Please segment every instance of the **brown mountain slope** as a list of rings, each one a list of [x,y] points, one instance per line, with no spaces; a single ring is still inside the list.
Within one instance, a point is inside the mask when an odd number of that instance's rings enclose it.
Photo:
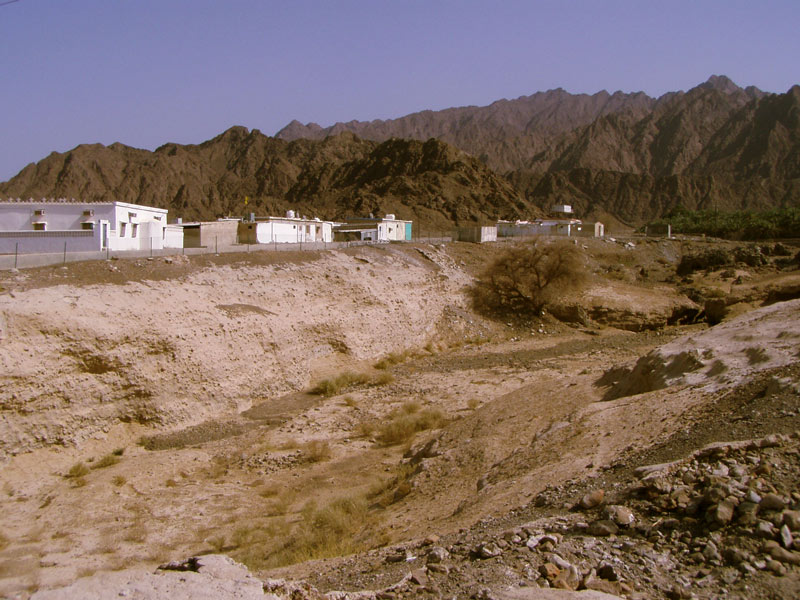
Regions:
[[[550,139],[609,114],[627,113],[640,117],[650,112],[657,101],[640,92],[629,94],[602,91],[592,95],[567,93],[562,88],[509,100],[499,100],[486,107],[467,106],[436,111],[427,110],[396,119],[340,123],[324,128],[314,123],[306,125],[293,121],[277,133],[276,137],[290,141],[301,138],[319,139],[349,130],[362,138],[381,141],[396,137],[424,140],[434,137],[445,141],[483,160],[496,171],[503,172],[524,166],[538,153],[546,148]]]
[[[169,208],[173,215],[189,219],[211,219],[230,214],[280,214],[290,206],[306,214],[335,219],[351,216],[392,212],[403,218],[411,218],[429,227],[450,228],[454,222],[470,222],[502,216],[519,217],[538,214],[538,209],[523,202],[515,189],[478,160],[440,141],[390,140],[380,145],[346,133],[319,141],[299,140],[290,143],[237,126],[200,145],[165,144],[152,153],[118,144],[106,147],[98,144],[79,146],[66,154],[53,153],[36,164],[29,165],[9,182],[0,185],[0,197],[73,197],[88,201],[118,200]]]
[[[498,218],[525,218],[542,214],[537,207],[523,201],[515,188],[476,159],[439,140],[431,139],[423,143],[415,140],[391,139],[376,147],[368,156],[334,166],[328,164],[305,170],[287,196],[290,202],[301,205],[305,199],[313,198],[315,206],[324,207],[324,212],[337,218],[370,213],[394,213],[403,218],[410,218],[432,228],[447,229],[453,225],[492,221]]]
[[[91,201],[119,200],[169,208],[175,215],[190,219],[207,219],[229,214],[240,214],[247,210],[273,210],[282,206],[283,199],[305,167],[343,161],[365,155],[374,147],[374,143],[364,142],[351,135],[318,142],[299,140],[291,144],[242,127],[234,127],[199,145],[165,144],[153,152],[131,148],[117,143],[107,147],[97,144],[79,146],[65,154],[53,153],[38,163],[29,165],[15,177],[0,186],[0,197],[73,197]],[[251,199],[245,208],[245,196]]]

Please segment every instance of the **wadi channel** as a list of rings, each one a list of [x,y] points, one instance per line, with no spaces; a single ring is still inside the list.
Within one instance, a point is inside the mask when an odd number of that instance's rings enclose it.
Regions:
[[[640,238],[578,241],[587,278],[584,287],[533,319],[496,320],[474,311],[469,291],[477,275],[511,244],[395,243],[319,252],[272,252],[112,260],[0,273],[0,596],[8,598],[518,598],[790,598],[800,594],[800,268],[797,244]]]

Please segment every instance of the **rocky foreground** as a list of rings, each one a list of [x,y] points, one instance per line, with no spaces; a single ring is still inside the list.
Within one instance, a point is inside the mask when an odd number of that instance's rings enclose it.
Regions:
[[[223,556],[205,556],[163,565],[154,573],[138,570],[104,574],[79,580],[66,588],[35,593],[33,599],[79,598],[218,598],[222,597],[309,600],[325,599],[466,598],[494,599],[597,598],[790,598],[800,593],[800,491],[797,486],[800,469],[800,431],[790,435],[772,434],[758,440],[711,444],[680,461],[634,468],[630,477],[607,488],[588,488],[573,504],[570,499],[577,490],[569,485],[544,492],[527,505],[500,519],[488,519],[446,538],[433,537],[345,559],[336,566],[320,564],[320,577],[313,583],[280,579],[257,580],[244,567]],[[362,586],[373,588],[348,591],[320,591],[338,583],[351,590]],[[547,515],[514,524],[533,514]],[[784,386],[778,393],[798,393]]]

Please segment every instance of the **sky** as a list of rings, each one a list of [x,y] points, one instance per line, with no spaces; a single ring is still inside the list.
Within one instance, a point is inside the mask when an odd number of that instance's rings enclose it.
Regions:
[[[394,118],[420,110],[486,104],[559,87],[573,93],[644,91],[651,96],[694,87],[714,74],[726,75],[742,87],[753,85],[769,92],[784,92],[800,81],[800,1],[612,0],[460,0],[0,0],[0,182],[53,151],[65,152],[82,143],[123,144],[151,150],[167,142],[200,143],[237,124],[273,135],[293,119],[327,126],[339,121]]]

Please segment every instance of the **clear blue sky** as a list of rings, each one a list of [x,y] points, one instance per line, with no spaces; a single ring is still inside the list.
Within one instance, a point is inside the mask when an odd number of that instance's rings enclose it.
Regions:
[[[84,143],[122,143],[150,150],[166,142],[200,143],[236,123],[272,135],[292,119],[328,125],[341,120],[391,118],[421,110],[491,102],[563,86],[569,92],[640,91],[653,95],[695,86],[714,74],[725,74],[741,86],[754,85],[767,91],[783,92],[800,81],[800,0],[748,1],[563,0],[555,1],[317,0],[20,0],[0,6],[0,182],[9,179],[28,163]]]

